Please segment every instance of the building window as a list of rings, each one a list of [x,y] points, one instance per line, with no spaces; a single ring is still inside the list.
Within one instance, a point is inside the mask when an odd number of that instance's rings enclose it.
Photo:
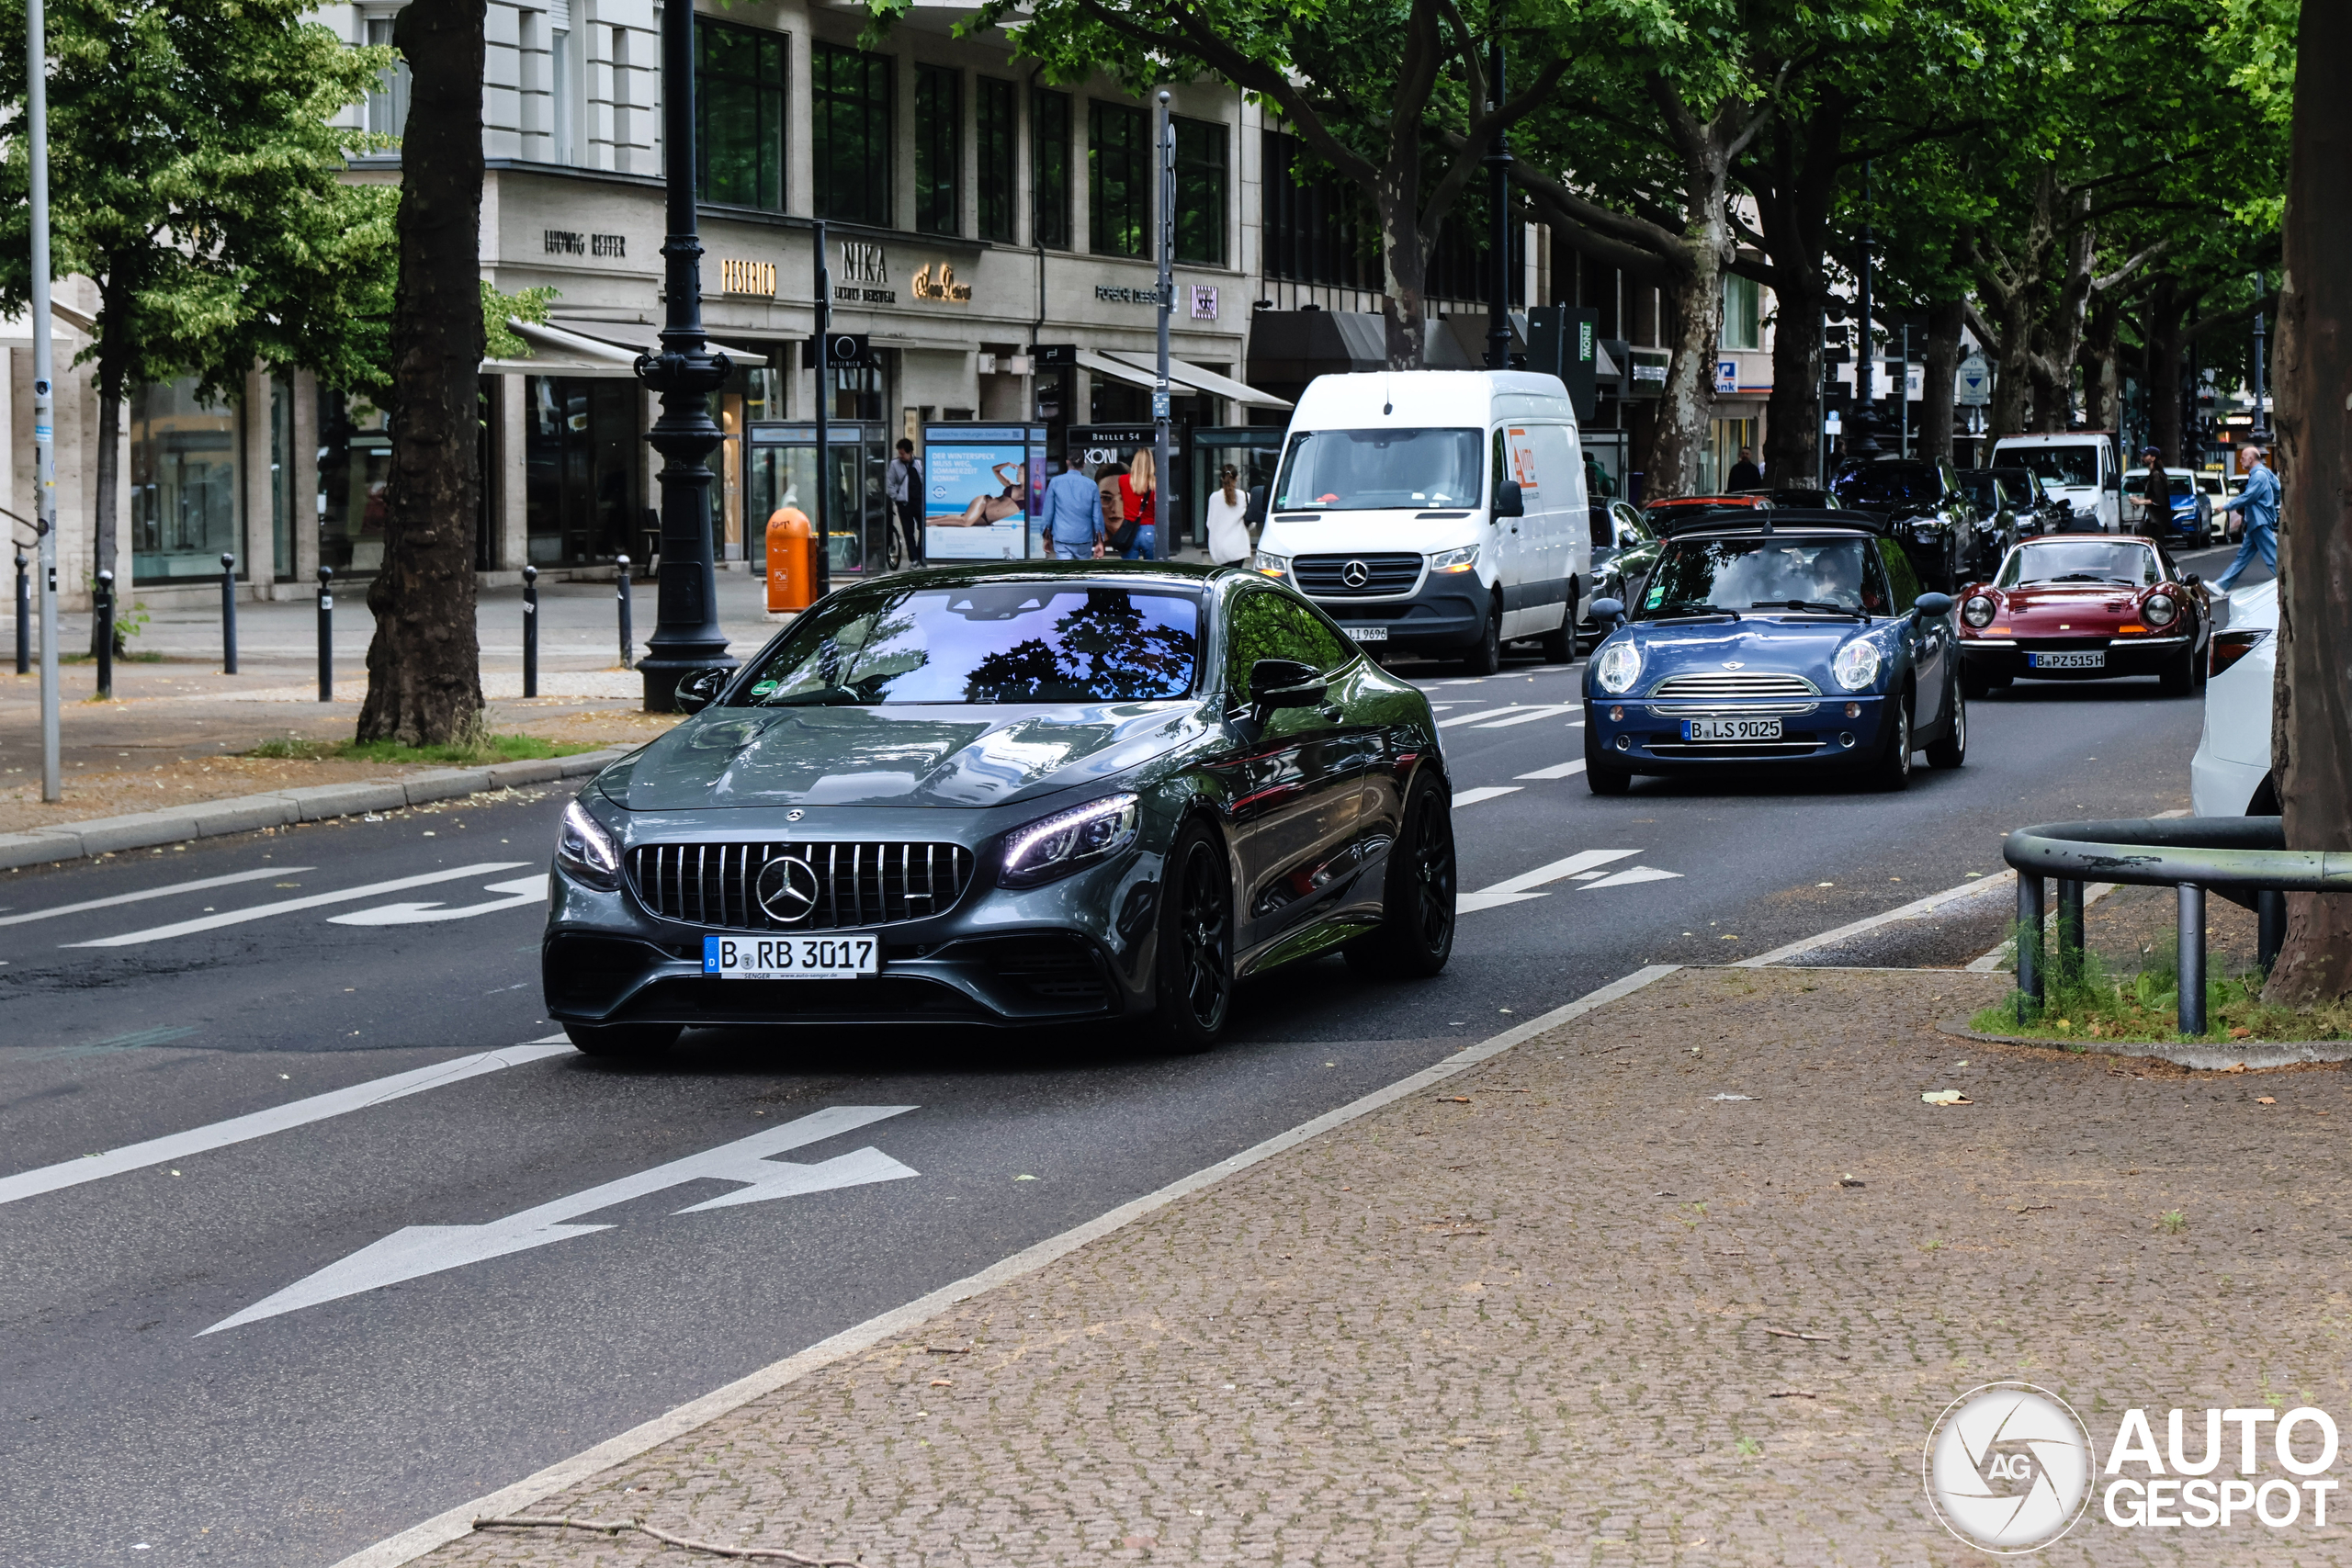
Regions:
[[[578,54],[571,29],[558,27],[551,31],[551,91],[553,98],[554,159],[560,164],[577,165],[580,162],[577,130],[579,120],[579,83]]]
[[[411,70],[404,59],[397,59],[390,68],[379,74],[377,86],[368,94],[366,111],[367,129],[370,133],[396,137],[402,136],[409,106]],[[368,18],[366,28],[368,43],[372,46],[390,47],[393,45],[393,19],[389,17]]]
[[[529,563],[539,566],[579,566],[608,562],[620,553],[639,554],[646,507],[637,385],[621,378],[526,377],[525,393],[525,503]]]
[[[1090,102],[1088,162],[1091,251],[1101,254],[1143,258],[1148,251],[1151,184],[1149,145],[1145,115],[1141,108],[1099,101]]]
[[[1227,263],[1227,129],[1224,124],[1177,118],[1173,119],[1176,165],[1176,199],[1174,260],[1222,267]]]
[[[1360,187],[1329,175],[1301,178],[1299,164],[1312,162],[1298,139],[1276,130],[1262,132],[1263,178],[1261,201],[1266,276],[1307,284],[1364,288],[1381,288],[1381,276],[1371,240],[1374,231]]]
[[[1720,346],[1728,350],[1760,350],[1761,306],[1761,288],[1756,280],[1736,275],[1726,275],[1724,280],[1724,308]]]
[[[374,574],[380,568],[386,546],[386,493],[390,469],[391,443],[388,414],[361,394],[348,394],[322,385],[318,389],[317,424],[319,495],[315,504],[319,564],[333,569],[338,579]]]
[[[218,579],[221,552],[244,553],[238,543],[240,432],[236,410],[226,402],[208,405],[198,400],[193,377],[139,387],[131,392],[128,432],[130,461],[130,541],[133,583],[145,584],[182,577]]]
[[[787,42],[785,35],[696,18],[695,95],[699,198],[716,203],[777,210],[784,209],[785,111]]]
[[[817,44],[812,54],[812,148],[817,216],[887,228],[891,223],[891,59],[851,49]]]
[[[1033,98],[1033,177],[1035,209],[1034,243],[1045,248],[1068,249],[1071,243],[1070,178],[1071,99],[1067,93],[1039,88]]]
[[[1010,82],[984,77],[978,79],[977,120],[978,178],[979,238],[1009,244],[1016,240],[1014,218],[1016,180],[1015,168],[1017,128],[1015,85]]]
[[[917,66],[915,91],[915,225],[921,232],[959,234],[961,215],[961,73],[949,66]]]

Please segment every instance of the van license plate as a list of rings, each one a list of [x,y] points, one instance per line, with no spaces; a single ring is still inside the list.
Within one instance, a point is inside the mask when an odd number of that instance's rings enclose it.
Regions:
[[[1353,640],[1359,643],[1382,642],[1388,640],[1388,628],[1385,626],[1342,626],[1341,629]]]
[[[2105,667],[2105,650],[2056,652],[2034,652],[2029,654],[2030,665],[2034,668],[2097,669]]]
[[[1684,740],[1690,742],[1728,742],[1777,741],[1782,738],[1782,721],[1778,717],[1760,718],[1709,717],[1684,720]]]
[[[707,977],[725,979],[834,979],[873,976],[878,974],[878,940],[869,934],[853,932],[824,936],[762,937],[736,936],[705,936],[703,972]]]

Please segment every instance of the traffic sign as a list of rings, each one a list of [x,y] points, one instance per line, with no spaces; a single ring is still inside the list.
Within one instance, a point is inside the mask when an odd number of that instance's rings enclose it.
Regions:
[[[1956,378],[1956,402],[1962,406],[1979,406],[1989,404],[1992,386],[1991,368],[1981,354],[1972,352],[1960,366]]]

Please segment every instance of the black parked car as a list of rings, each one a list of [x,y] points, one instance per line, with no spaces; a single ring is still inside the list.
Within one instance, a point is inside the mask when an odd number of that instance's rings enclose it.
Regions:
[[[1974,510],[1974,547],[1970,555],[1970,573],[1976,577],[1986,577],[1997,570],[2007,551],[2025,535],[2020,515],[2027,508],[2031,497],[2020,493],[2015,482],[1989,469],[1958,470],[1957,477]]]
[[[1611,596],[1623,602],[1637,585],[1657,554],[1657,535],[1645,513],[1621,499],[1590,503],[1592,591],[1586,598],[1576,631],[1580,652],[1606,636],[1610,626],[1595,619],[1589,607],[1596,599]]]
[[[1988,473],[2000,480],[2012,497],[2012,508],[2017,513],[2020,538],[2069,531],[2075,520],[2071,502],[2049,491],[2039,474],[2023,466],[2001,466],[1979,471]]]
[[[1889,524],[1889,536],[1900,542],[1924,584],[1932,591],[1951,594],[1966,574],[1967,563],[1976,548],[1975,511],[1949,462],[1923,459],[1885,458],[1850,464],[1834,479],[1832,488],[1844,506],[1877,513]]]
[[[592,1055],[659,1052],[686,1026],[871,1021],[1001,1025],[1139,1019],[1174,1049],[1206,1049],[1223,1030],[1238,980],[1340,948],[1370,974],[1433,976],[1449,957],[1456,910],[1449,779],[1428,698],[1374,665],[1334,624],[1291,589],[1238,567],[1090,562],[978,564],[892,575],[829,594],[737,671],[702,671],[678,688],[691,718],[597,775],[565,813],[556,851],[542,975],[550,1018]]]

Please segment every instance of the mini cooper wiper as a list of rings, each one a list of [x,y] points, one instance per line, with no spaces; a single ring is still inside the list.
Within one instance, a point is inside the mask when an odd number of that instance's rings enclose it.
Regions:
[[[1780,601],[1761,601],[1750,603],[1749,609],[1784,609],[1818,612],[1860,618],[1860,610],[1829,602],[1790,599]]]
[[[763,699],[761,705],[860,705],[865,701],[853,689],[838,686],[826,686]]]
[[[1723,615],[1736,621],[1741,618],[1736,611],[1704,602],[1679,601],[1661,606],[1657,614],[1645,618],[1655,619],[1684,618],[1709,615]]]

